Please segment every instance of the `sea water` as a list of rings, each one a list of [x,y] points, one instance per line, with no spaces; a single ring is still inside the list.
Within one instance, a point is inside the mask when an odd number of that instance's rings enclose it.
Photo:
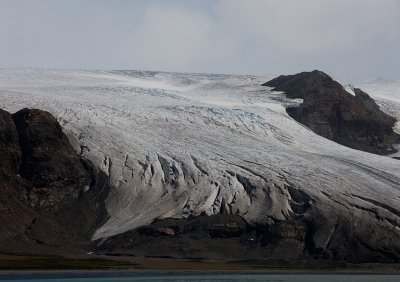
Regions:
[[[178,275],[174,274],[170,275],[166,274],[160,275],[139,274],[137,275],[133,275],[115,276],[117,275],[80,276],[72,275],[74,276],[45,275],[31,276],[27,275],[15,276],[0,276],[0,282],[13,281],[36,282],[40,281],[51,282],[60,282],[64,281],[81,282],[126,282],[145,281],[150,282],[173,281],[207,282],[208,281],[231,282],[256,282],[260,281],[289,282],[318,282],[316,281],[331,282],[347,281],[356,282],[400,282],[400,275],[323,275],[311,274],[270,275],[260,274],[245,275],[241,274],[231,275]]]

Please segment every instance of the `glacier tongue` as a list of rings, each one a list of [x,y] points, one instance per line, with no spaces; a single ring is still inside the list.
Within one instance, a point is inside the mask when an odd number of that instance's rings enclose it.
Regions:
[[[311,205],[339,210],[340,214],[349,214],[361,218],[368,209],[375,211],[381,219],[375,218],[377,225],[383,217],[394,227],[400,227],[400,164],[398,160],[349,149],[318,136],[289,117],[284,110],[286,105],[296,103],[259,85],[268,79],[264,77],[229,75],[183,74],[155,72],[13,69],[1,69],[0,74],[0,103],[4,109],[12,112],[24,107],[33,107],[47,110],[56,116],[78,151],[108,175],[114,187],[106,203],[110,219],[94,233],[93,239],[108,237],[150,223],[156,218],[174,217],[180,218],[203,213],[214,214],[225,212],[242,215],[248,222],[267,222],[271,220],[283,220],[298,212],[295,204],[300,203],[293,190],[300,190],[311,198]]]

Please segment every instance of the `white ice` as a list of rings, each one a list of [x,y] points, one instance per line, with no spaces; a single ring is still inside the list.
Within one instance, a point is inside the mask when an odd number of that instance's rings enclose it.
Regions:
[[[285,106],[302,101],[288,101],[282,93],[275,93],[259,85],[272,77],[126,71],[46,70],[40,69],[0,69],[0,108],[13,112],[27,106],[47,110],[57,117],[79,153],[92,161],[107,174],[115,187],[105,203],[111,218],[95,232],[93,239],[103,238],[149,223],[156,218],[169,217],[186,217],[191,215],[219,213],[222,205],[231,212],[241,215],[250,222],[287,218],[290,212],[288,185],[302,190],[318,201],[330,206],[337,200],[353,212],[355,200],[358,206],[372,207],[386,216],[395,217],[382,208],[355,196],[371,199],[396,209],[400,208],[400,161],[347,148],[318,136],[288,116],[285,111]],[[386,93],[400,90],[400,84],[392,85],[359,85],[379,101],[381,107],[400,118],[400,99]]]

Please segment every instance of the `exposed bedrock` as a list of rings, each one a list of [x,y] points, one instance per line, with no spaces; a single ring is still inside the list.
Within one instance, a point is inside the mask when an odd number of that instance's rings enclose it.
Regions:
[[[333,204],[336,197],[327,195],[330,199],[326,203],[319,199],[313,199],[308,195],[292,187],[288,189],[291,196],[290,204],[293,211],[286,220],[277,220],[271,217],[267,221],[248,223],[239,215],[224,213],[209,216],[205,214],[195,217],[180,219],[169,218],[156,220],[151,224],[94,242],[94,248],[100,253],[117,255],[154,256],[162,257],[248,260],[256,259],[265,260],[271,259],[292,262],[310,259],[344,261],[352,263],[373,262],[399,262],[400,256],[400,245],[399,220],[393,222],[382,213],[377,210],[367,208],[361,201],[369,201],[363,198],[358,204],[342,203]],[[382,223],[376,224],[377,219]]]
[[[70,144],[57,121],[50,113],[39,110],[24,109],[12,115],[0,109],[0,251],[8,253],[58,253],[62,250],[78,249],[87,245],[96,227],[104,222],[107,216],[104,206],[104,201],[108,193],[108,178],[101,172],[96,169],[87,162],[83,163]]]
[[[393,144],[400,143],[400,135],[396,134],[392,129],[396,121],[396,119],[381,111],[373,99],[366,93],[359,89],[355,88],[353,95],[346,91],[341,84],[335,81],[325,73],[316,70],[311,72],[304,72],[293,75],[280,76],[262,85],[272,87],[274,91],[283,91],[289,98],[300,98],[304,100],[300,106],[287,108],[287,112],[292,118],[305,125],[319,135],[351,148],[378,154],[387,154],[398,151],[393,148]]]

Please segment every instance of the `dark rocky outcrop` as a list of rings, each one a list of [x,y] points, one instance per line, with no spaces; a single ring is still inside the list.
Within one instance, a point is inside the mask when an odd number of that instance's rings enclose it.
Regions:
[[[299,122],[307,126],[317,134],[348,147],[377,154],[387,154],[396,152],[392,144],[400,143],[400,136],[393,131],[393,127],[396,121],[396,119],[381,111],[373,99],[366,93],[359,89],[354,89],[355,97],[345,90],[343,86],[321,71],[313,71],[311,72],[304,72],[294,75],[280,76],[262,85],[272,87],[276,91],[281,91],[285,93],[288,98],[299,98],[304,99],[302,104],[298,107],[291,107],[287,108],[287,113],[293,118]]]
[[[20,165],[21,153],[19,145],[19,138],[12,116],[7,112],[1,109],[0,110],[0,156],[1,154],[0,163],[0,170],[4,173],[7,171],[17,171]]]
[[[349,263],[369,263],[373,262],[386,263],[400,262],[400,254],[399,235],[394,232],[385,232],[385,227],[377,226],[371,227],[368,217],[361,221],[349,219],[348,216],[337,211],[321,207],[322,203],[317,205],[308,206],[299,214],[293,213],[290,219],[283,221],[278,221],[271,218],[269,224],[248,224],[244,219],[237,215],[227,214],[221,214],[209,216],[203,215],[198,217],[183,219],[173,219],[169,218],[155,221],[151,224],[95,242],[94,247],[100,254],[117,255],[124,255],[196,259],[258,260],[262,261],[277,262],[282,265],[311,261],[339,261]]]
[[[87,189],[90,182],[90,176],[81,163],[75,151],[64,134],[56,119],[50,114],[44,111],[33,109],[23,109],[13,115],[14,122],[19,135],[19,142],[21,150],[21,163],[18,173],[31,184],[31,189],[27,189],[26,199],[30,207],[44,208],[50,210],[55,210],[67,201],[76,199],[85,188]]]
[[[167,219],[157,220],[149,225],[111,237],[104,241],[96,242],[98,252],[112,254],[124,254],[144,256],[151,256],[181,258],[226,259],[259,259],[268,258],[292,260],[301,257],[305,247],[305,234],[303,226],[290,224],[290,226],[285,222],[280,222],[273,225],[250,226],[244,219],[237,215],[227,214],[220,214],[209,216],[204,215],[185,219]]]
[[[49,113],[44,111],[31,109],[24,109],[12,115],[6,111],[0,110],[0,226],[0,252],[19,253],[58,253],[62,250],[69,249],[79,249],[88,245],[95,228],[104,221],[107,216],[104,205],[104,201],[109,189],[108,178],[88,163],[81,160],[67,139],[56,119]]]

